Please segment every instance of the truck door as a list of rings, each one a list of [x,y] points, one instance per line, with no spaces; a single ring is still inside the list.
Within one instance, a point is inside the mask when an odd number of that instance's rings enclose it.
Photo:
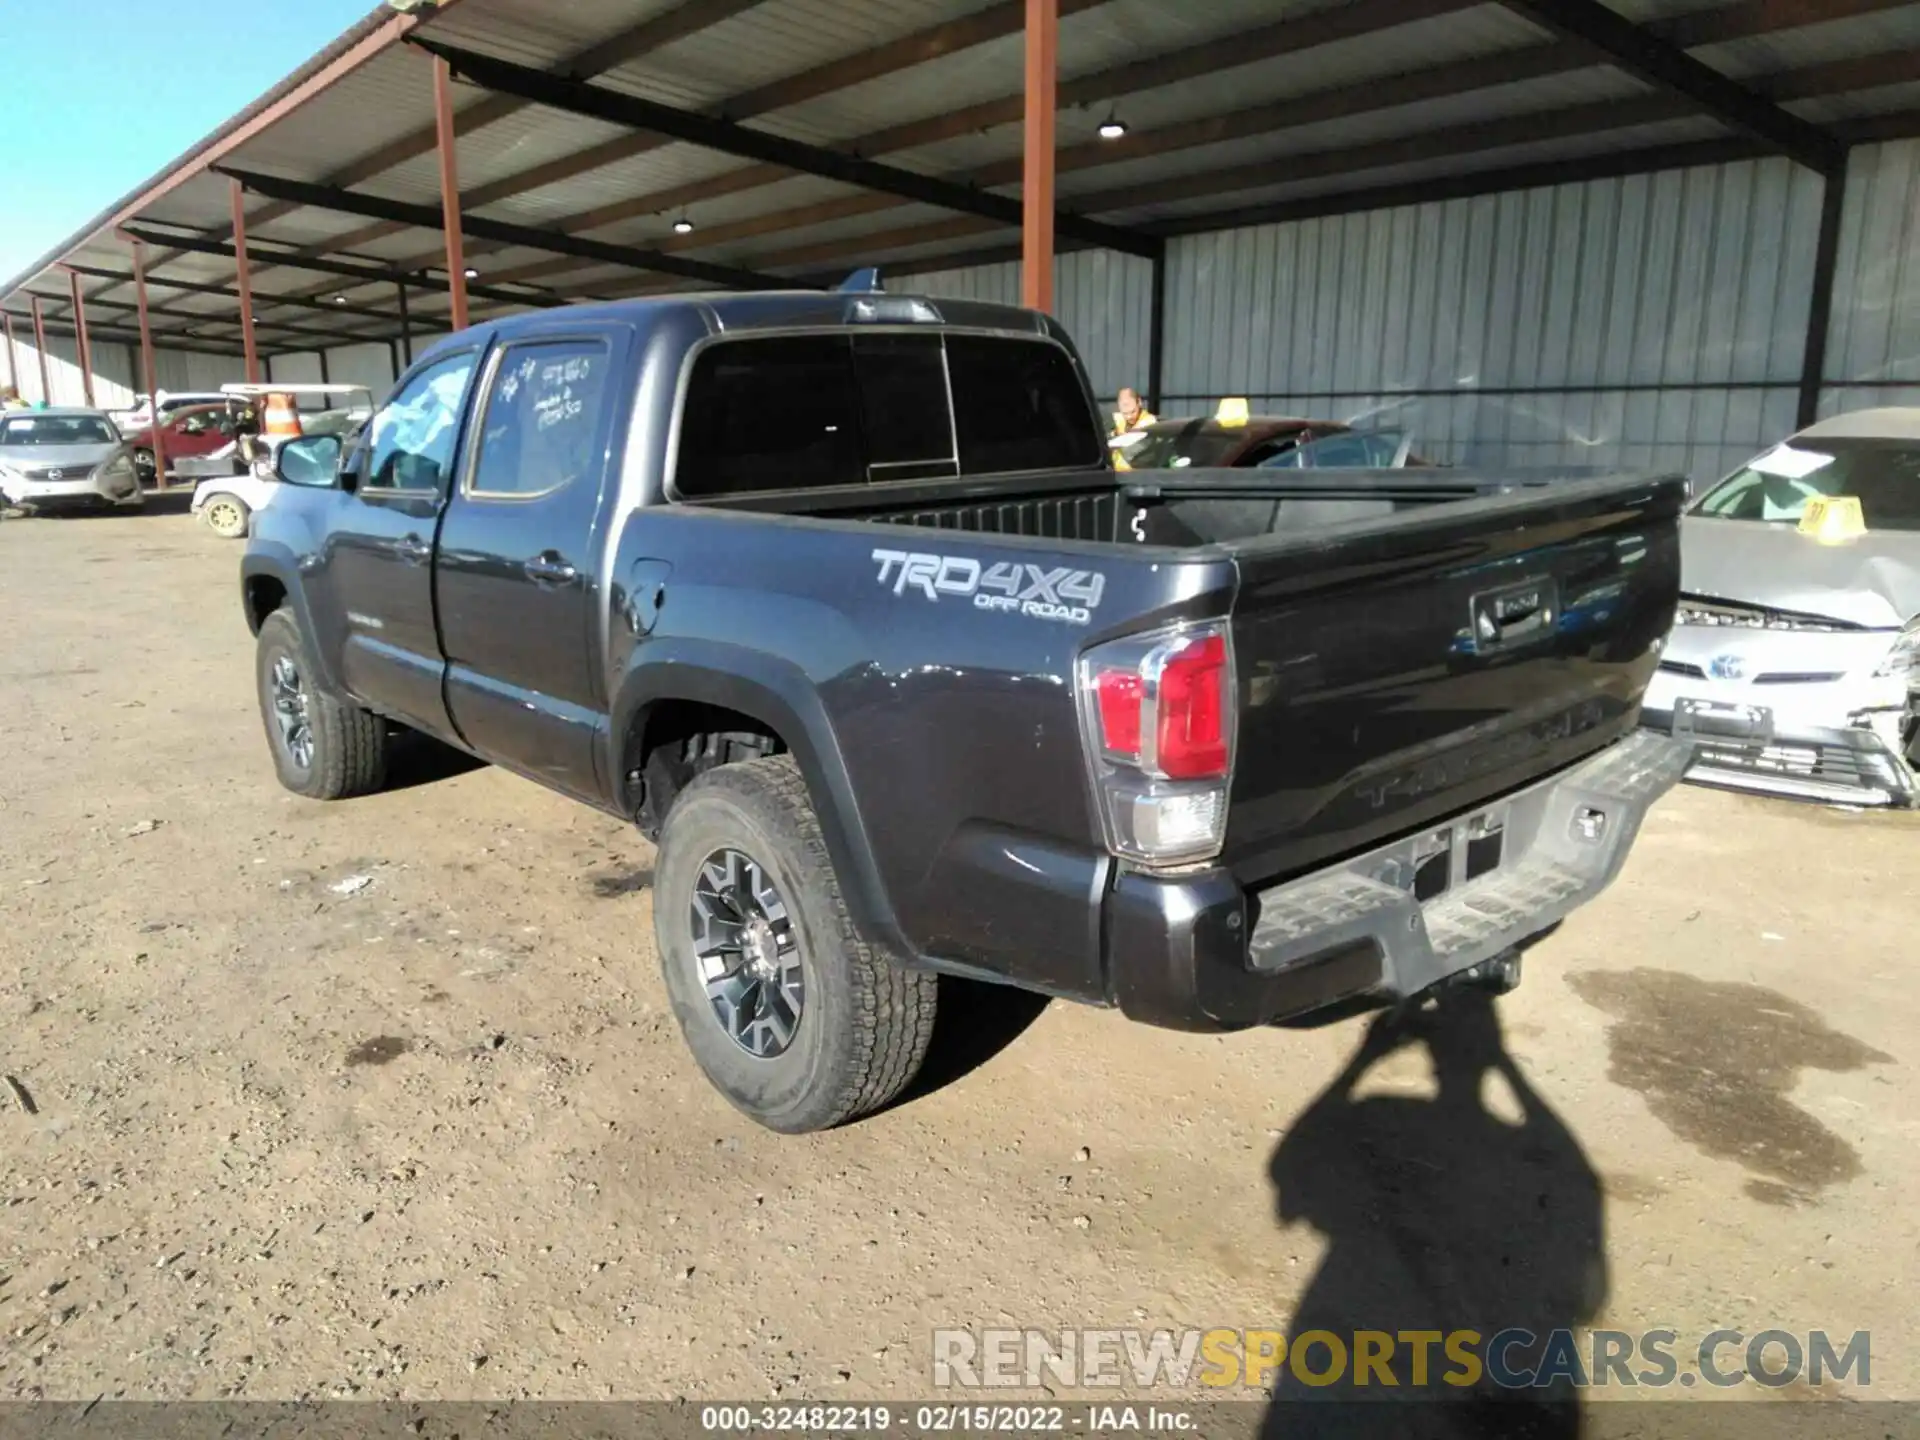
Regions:
[[[338,670],[349,692],[365,705],[434,733],[447,734],[442,684],[443,662],[434,624],[431,560],[435,530],[449,490],[470,381],[479,358],[478,348],[435,359],[414,372],[370,421],[363,440],[345,462],[353,478],[351,494],[342,495],[331,534],[323,580],[342,625]]]
[[[476,752],[574,795],[596,801],[603,793],[595,769],[595,738],[606,704],[594,639],[600,564],[594,541],[603,488],[620,463],[618,417],[626,411],[612,377],[623,372],[629,332],[620,326],[566,327],[563,321],[497,349],[483,377],[469,458],[441,530],[436,568],[436,601],[447,668],[446,701],[454,726]]]

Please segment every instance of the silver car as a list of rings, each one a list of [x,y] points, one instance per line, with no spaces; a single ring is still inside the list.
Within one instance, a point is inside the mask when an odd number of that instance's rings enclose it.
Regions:
[[[37,511],[65,508],[142,505],[144,498],[132,456],[118,430],[104,411],[78,408],[51,408],[38,410],[13,410],[0,415],[0,492],[10,504]]]
[[[1819,422],[1750,461],[1695,502],[1682,524],[1683,600],[1646,701],[1642,723],[1697,741],[1692,780],[1768,793],[1855,804],[1912,806],[1920,796],[1920,412],[1920,407],[1861,411]]]

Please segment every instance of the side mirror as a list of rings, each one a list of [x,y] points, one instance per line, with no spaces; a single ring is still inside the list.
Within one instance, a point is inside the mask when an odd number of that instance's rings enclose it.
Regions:
[[[280,447],[275,457],[274,470],[277,479],[285,483],[317,488],[333,487],[339,480],[342,449],[339,437],[330,435],[293,438]]]

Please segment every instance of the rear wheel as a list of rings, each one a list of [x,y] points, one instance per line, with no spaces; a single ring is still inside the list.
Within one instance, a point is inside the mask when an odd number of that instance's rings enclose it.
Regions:
[[[138,479],[144,484],[152,484],[155,478],[155,459],[153,451],[147,448],[138,448],[131,452]]]
[[[284,608],[269,615],[258,631],[256,674],[260,707],[278,777],[285,788],[310,798],[329,800],[376,792],[385,782],[389,743],[387,725],[375,714],[332,697],[316,687],[308,643],[292,614]]]
[[[210,497],[202,508],[202,517],[208,528],[215,534],[223,538],[233,539],[244,538],[247,533],[250,508],[235,495],[220,493]]]
[[[860,938],[845,906],[804,781],[790,755],[723,766],[699,776],[677,798],[662,827],[654,903],[656,942],[670,999],[687,1043],[707,1077],[733,1105],[772,1130],[797,1133],[829,1128],[876,1109],[891,1099],[918,1073],[931,1036],[937,995],[936,977],[906,968]]]

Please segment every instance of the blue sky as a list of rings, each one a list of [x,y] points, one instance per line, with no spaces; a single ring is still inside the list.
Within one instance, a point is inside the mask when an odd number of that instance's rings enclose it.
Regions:
[[[376,0],[181,0],[161,7],[148,0],[8,0],[0,27],[0,50],[8,59],[0,90],[0,286],[271,87],[371,10]]]

